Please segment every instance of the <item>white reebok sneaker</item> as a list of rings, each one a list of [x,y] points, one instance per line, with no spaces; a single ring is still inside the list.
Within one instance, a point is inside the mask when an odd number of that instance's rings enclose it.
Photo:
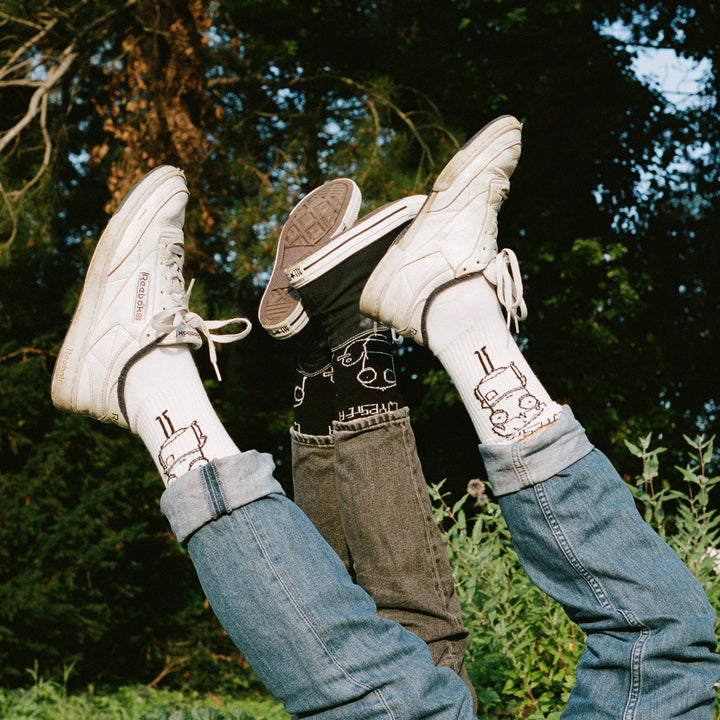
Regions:
[[[160,165],[141,179],[128,194],[110,220],[97,245],[88,270],[80,299],[54,368],[51,390],[52,401],[57,407],[129,428],[123,389],[129,368],[157,345],[184,345],[199,347],[202,343],[201,333],[207,337],[212,362],[217,372],[214,342],[230,342],[245,336],[250,330],[250,322],[243,318],[221,321],[206,321],[188,310],[189,289],[185,292],[182,271],[184,256],[183,224],[188,192],[182,170]],[[244,330],[236,334],[212,335],[209,331],[233,322],[245,324]]]
[[[515,277],[507,278],[517,264],[513,252],[505,250],[498,255],[497,238],[497,213],[509,190],[510,179],[521,154],[521,123],[513,116],[502,116],[487,125],[463,146],[441,172],[417,217],[391,247],[370,276],[360,299],[360,308],[363,313],[422,344],[427,342],[423,325],[425,312],[433,293],[463,277],[481,272],[511,300],[514,318],[524,317],[524,302],[516,297]]]

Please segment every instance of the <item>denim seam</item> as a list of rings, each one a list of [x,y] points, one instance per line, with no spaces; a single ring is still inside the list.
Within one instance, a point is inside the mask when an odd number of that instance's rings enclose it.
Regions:
[[[539,483],[533,486],[536,498],[547,523],[556,542],[568,562],[573,569],[588,585],[599,604],[604,608],[614,610],[601,585],[593,575],[586,570],[573,551],[558,521],[553,512],[543,483]]]
[[[407,466],[412,470],[415,500],[422,508],[422,499],[417,495],[418,485],[415,471],[415,464],[417,461],[414,456],[414,442],[410,444],[408,441],[408,427],[407,423],[401,423],[399,428],[401,433]],[[444,601],[444,595],[442,591],[442,583],[435,559],[436,557],[434,552],[427,525],[424,525],[424,531],[425,541],[428,551],[432,553],[433,559],[432,567],[433,571],[433,584],[436,598],[440,600],[442,605]],[[425,485],[424,477],[423,479],[423,485]]]
[[[397,418],[389,422],[391,426],[397,424],[401,432],[408,469],[412,468],[412,475],[416,479],[416,472],[418,462],[415,441],[408,418]],[[438,551],[444,551],[444,546],[439,550],[433,544],[429,525],[424,525],[426,546],[433,559],[432,566],[433,572],[435,593],[440,606],[447,610],[447,601],[442,584],[442,574],[438,565]],[[457,653],[454,649],[457,645],[453,642],[447,642],[445,651],[443,664],[450,663],[451,668],[459,675],[465,661],[465,653]],[[421,487],[427,492],[427,484],[421,470],[420,472],[421,483],[413,482],[413,488],[415,492],[415,499],[422,509],[424,499],[418,496],[418,492],[422,492]],[[456,592],[453,579],[452,595]],[[431,511],[430,522],[435,522]],[[461,630],[465,629],[461,622]]]
[[[511,446],[511,459],[513,467],[520,482],[522,488],[531,484],[530,475],[525,464],[524,463],[522,457],[521,443],[516,443]]]
[[[630,680],[627,699],[623,713],[622,720],[633,720],[640,696],[641,679],[642,652],[650,633],[646,626],[630,612],[617,608],[609,600],[602,586],[592,574],[586,570],[573,551],[562,530],[561,526],[553,512],[543,483],[539,483],[533,487],[540,508],[555,540],[571,567],[586,583],[593,593],[600,605],[621,615],[629,626],[639,631],[638,637],[633,645],[630,656]]]
[[[289,434],[292,442],[296,443],[305,447],[331,448],[334,447],[335,439],[333,434],[319,435],[314,435],[306,433],[302,433],[290,427]]]
[[[310,619],[302,610],[295,601],[294,597],[278,572],[269,555],[252,519],[244,506],[240,510],[244,516],[246,521],[265,560],[273,575],[281,587],[285,596],[295,609],[299,616],[313,635],[323,648],[327,656],[349,681],[356,686],[377,695],[391,720],[397,719],[381,691],[353,678],[336,658],[330,649],[319,635]]]
[[[219,476],[213,462],[205,464],[201,469],[203,480],[203,486],[209,506],[216,519],[228,513],[228,504],[223,491]]]
[[[637,618],[629,611],[626,612],[621,610],[621,613],[631,627],[637,628],[640,632],[631,652],[631,668],[630,685],[627,702],[623,714],[623,720],[633,720],[636,715],[636,710],[639,703],[642,687],[642,656],[645,645],[650,636],[650,630]]]

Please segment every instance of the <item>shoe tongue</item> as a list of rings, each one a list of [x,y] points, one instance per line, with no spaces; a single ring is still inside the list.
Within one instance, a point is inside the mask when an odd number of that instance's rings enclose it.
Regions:
[[[390,246],[409,224],[408,222],[391,230],[384,235],[327,270],[303,286],[296,288],[310,316],[316,316],[323,326],[330,349],[335,350],[343,345],[349,340],[376,328],[377,323],[360,312],[359,305],[360,296],[369,276]]]

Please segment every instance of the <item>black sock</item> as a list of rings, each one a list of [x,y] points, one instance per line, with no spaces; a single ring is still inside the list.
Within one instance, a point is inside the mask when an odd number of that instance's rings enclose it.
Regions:
[[[338,420],[345,422],[361,417],[365,417],[398,409],[403,406],[402,397],[396,381],[394,365],[394,351],[390,329],[372,329],[347,341],[333,353],[333,367],[336,411]]]
[[[309,435],[326,435],[331,434],[332,426],[332,420],[336,418],[333,376],[333,366],[328,362],[324,367],[313,372],[306,372],[303,367],[299,366],[296,374],[296,384],[294,390],[294,421],[293,428],[299,432]]]

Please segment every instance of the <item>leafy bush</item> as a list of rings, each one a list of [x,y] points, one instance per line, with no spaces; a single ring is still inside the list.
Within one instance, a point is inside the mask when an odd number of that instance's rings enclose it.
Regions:
[[[110,690],[96,691],[92,685],[84,692],[67,692],[67,683],[73,667],[66,668],[61,682],[43,679],[36,668],[30,671],[33,681],[29,688],[4,690],[0,689],[0,717],[16,720],[124,720],[131,718],[135,720],[287,720],[288,716],[278,702],[267,695],[251,692],[230,698],[171,690],[158,690],[142,685],[124,686]]]
[[[631,453],[642,460],[643,469],[634,486],[630,487],[646,520],[679,555],[698,579],[716,610],[720,610],[720,584],[717,579],[720,572],[720,513],[712,506],[710,494],[720,482],[720,476],[712,477],[708,475],[714,452],[714,437],[707,440],[702,435],[695,439],[684,437],[692,451],[691,459],[685,467],[676,467],[687,487],[686,491],[675,490],[666,480],[660,479],[660,456],[667,450],[663,447],[651,448],[652,436],[647,434],[637,445],[625,442]]]
[[[478,694],[479,715],[490,719],[504,717],[552,720],[559,717],[574,683],[574,668],[584,648],[584,634],[567,617],[561,607],[535,587],[523,570],[512,546],[510,534],[497,504],[489,499],[481,480],[471,480],[466,495],[450,506],[441,483],[431,488],[437,522],[443,527],[466,624],[472,635],[467,657],[468,672]],[[716,610],[720,610],[720,552],[717,548],[720,531],[720,514],[710,506],[710,493],[720,481],[720,477],[709,478],[708,471],[713,455],[713,440],[685,438],[694,451],[686,468],[676,468],[685,481],[686,491],[673,489],[668,481],[659,480],[661,448],[651,449],[652,436],[647,435],[636,445],[627,443],[631,453],[642,460],[642,472],[630,488],[644,517],[680,556],[699,580]]]
[[[179,547],[157,505],[162,485],[138,439],[109,426],[47,409],[37,424],[29,417],[26,423],[43,442],[28,448],[20,441],[17,456],[0,441],[0,684],[7,687],[24,685],[27,669],[37,660],[48,677],[60,677],[64,664],[75,663],[70,685],[81,686],[89,682],[188,684],[199,690],[227,691],[238,682],[255,682],[255,678],[208,606],[188,555]],[[0,417],[5,403],[20,388],[19,375],[26,365],[18,365],[14,375],[0,374]],[[231,679],[219,689],[218,674]],[[46,387],[42,387],[43,401],[49,407]],[[13,400],[20,408],[20,394]]]

